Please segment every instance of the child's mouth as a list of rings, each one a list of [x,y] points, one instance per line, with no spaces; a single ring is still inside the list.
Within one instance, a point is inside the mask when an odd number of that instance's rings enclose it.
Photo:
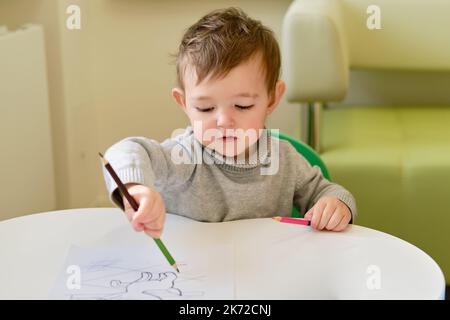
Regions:
[[[228,136],[230,137],[223,137],[221,138],[223,142],[232,142],[237,140],[237,138],[232,136]]]

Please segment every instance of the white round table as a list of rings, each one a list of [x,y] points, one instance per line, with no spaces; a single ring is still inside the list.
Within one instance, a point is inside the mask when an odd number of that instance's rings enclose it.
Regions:
[[[197,248],[204,244],[209,246],[222,245],[226,240],[234,247],[234,298],[239,299],[444,299],[445,283],[443,274],[438,265],[425,253],[416,247],[396,237],[368,228],[352,225],[340,233],[314,230],[310,227],[281,223],[271,219],[254,219],[220,223],[202,223],[172,214],[168,214],[162,238],[173,246],[179,243]],[[64,262],[68,249],[73,245],[85,246],[137,244],[143,235],[134,232],[121,210],[114,208],[87,208],[51,212],[29,215],[0,222],[0,299],[47,299],[49,291]]]

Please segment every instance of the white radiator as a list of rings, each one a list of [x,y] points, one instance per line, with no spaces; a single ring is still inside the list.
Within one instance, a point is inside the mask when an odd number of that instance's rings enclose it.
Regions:
[[[6,27],[0,28],[0,220],[31,213],[51,210],[55,209],[55,194],[53,152],[51,136],[46,65],[43,30],[40,26],[30,25],[13,32],[7,32]]]

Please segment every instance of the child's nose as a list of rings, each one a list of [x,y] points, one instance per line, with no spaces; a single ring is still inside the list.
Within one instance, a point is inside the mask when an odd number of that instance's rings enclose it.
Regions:
[[[231,110],[223,110],[219,112],[217,118],[217,125],[218,127],[227,128],[233,128],[235,123],[234,122],[234,118]]]

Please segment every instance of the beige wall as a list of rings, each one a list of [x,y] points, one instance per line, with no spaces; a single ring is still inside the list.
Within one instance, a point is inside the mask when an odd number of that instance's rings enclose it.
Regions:
[[[184,30],[202,16],[213,9],[234,5],[241,7],[250,15],[272,28],[280,39],[282,18],[291,1],[259,1],[253,0],[231,1],[130,0],[71,0],[0,0],[0,25],[6,25],[11,29],[30,22],[42,24],[45,28],[49,86],[49,92],[55,163],[58,209],[78,207],[109,206],[104,187],[97,152],[105,150],[113,143],[127,136],[136,135],[148,136],[160,141],[171,135],[173,129],[186,127],[187,119],[172,100],[169,92],[175,83],[175,69],[171,62],[170,53],[175,53]],[[298,136],[299,126],[299,107],[288,103],[283,99],[279,107],[268,120],[267,126],[279,129],[291,135]],[[78,4],[81,8],[81,30],[69,30],[64,26],[68,15],[64,12],[69,4]]]

